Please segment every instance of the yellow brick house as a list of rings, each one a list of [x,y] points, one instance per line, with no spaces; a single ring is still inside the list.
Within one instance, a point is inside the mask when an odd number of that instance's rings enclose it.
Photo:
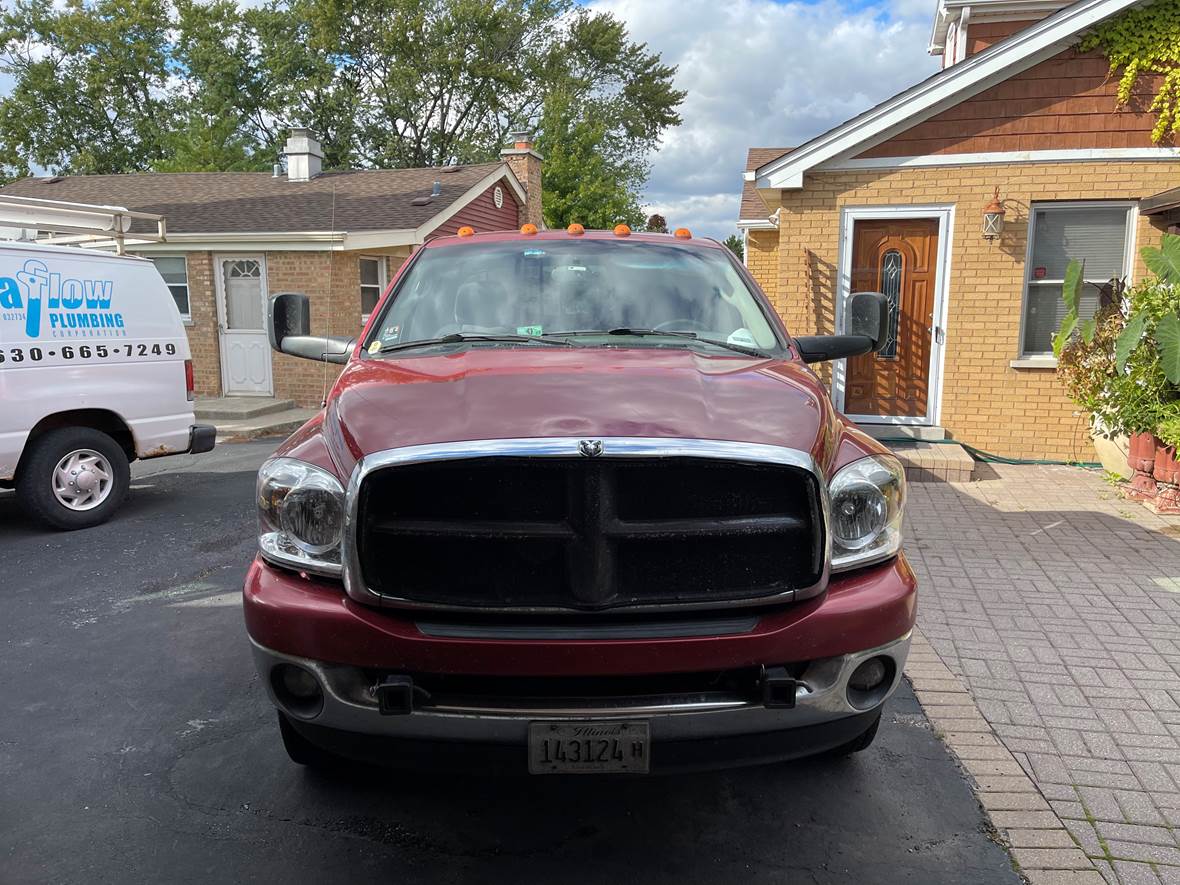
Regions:
[[[1069,258],[1085,259],[1087,280],[1100,284],[1116,277],[1131,282],[1146,272],[1137,256],[1140,245],[1157,243],[1179,201],[1155,196],[1180,184],[1180,150],[1151,142],[1154,116],[1146,112],[1158,80],[1143,76],[1130,103],[1119,107],[1105,57],[1075,48],[1085,31],[1136,4],[1130,0],[939,0],[930,51],[943,58],[941,72],[795,148],[751,148],[738,223],[746,242],[746,262],[795,335],[841,332],[844,304],[851,291],[884,290],[892,304],[890,342],[881,353],[825,366],[834,401],[847,415],[885,435],[947,435],[977,448],[1008,457],[1094,460],[1088,419],[1063,395],[1050,343],[1062,314],[1061,282]],[[985,211],[1003,209],[1002,229],[985,229]],[[1096,307],[1098,291],[1088,286],[1082,312]]]

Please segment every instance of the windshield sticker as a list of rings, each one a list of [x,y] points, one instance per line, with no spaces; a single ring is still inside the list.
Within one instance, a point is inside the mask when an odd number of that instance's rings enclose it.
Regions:
[[[524,257],[538,257],[543,256],[546,254],[544,250],[538,249],[528,249],[523,252]]]
[[[380,351],[383,345],[380,339],[376,339],[371,342],[368,348],[368,352],[371,354],[374,354]]]
[[[543,327],[540,325],[529,325],[525,326],[518,326],[515,332],[519,335],[538,337],[543,335]]]
[[[749,330],[743,327],[736,330],[728,336],[727,343],[743,346],[757,347],[757,343]]]
[[[400,338],[400,325],[389,325],[383,328],[380,338],[384,342],[397,342]]]

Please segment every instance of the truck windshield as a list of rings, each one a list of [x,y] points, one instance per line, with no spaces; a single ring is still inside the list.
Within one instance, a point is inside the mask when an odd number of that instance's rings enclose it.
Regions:
[[[555,342],[591,345],[627,341],[628,345],[709,347],[752,352],[778,349],[778,340],[757,299],[722,250],[652,242],[584,239],[567,241],[543,240],[478,243],[426,250],[408,271],[364,345],[370,353],[412,349],[417,344],[477,341],[487,346]]]

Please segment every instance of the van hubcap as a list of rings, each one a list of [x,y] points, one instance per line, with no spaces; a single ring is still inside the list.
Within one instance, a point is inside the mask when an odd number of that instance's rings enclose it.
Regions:
[[[53,474],[53,493],[61,504],[71,510],[84,511],[97,507],[109,496],[113,483],[111,467],[106,458],[95,450],[81,449],[69,453],[60,460]]]

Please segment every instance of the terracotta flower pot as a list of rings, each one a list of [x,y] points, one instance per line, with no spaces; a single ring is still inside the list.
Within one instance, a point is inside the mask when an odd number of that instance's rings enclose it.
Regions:
[[[1158,440],[1152,433],[1142,432],[1130,434],[1129,439],[1128,464],[1133,471],[1152,472],[1155,461],[1155,456]]]
[[[1180,483],[1180,463],[1176,458],[1176,448],[1159,443],[1155,455],[1153,476],[1158,482],[1156,497],[1150,503],[1150,507],[1158,513],[1165,514],[1180,514],[1180,489],[1177,484]]]
[[[1125,490],[1125,496],[1131,500],[1152,501],[1157,496],[1157,483],[1153,475],[1155,467],[1156,451],[1159,445],[1158,439],[1152,433],[1133,433],[1129,437],[1128,463],[1133,472],[1132,478]]]
[[[1153,470],[1153,477],[1160,482],[1172,485],[1180,484],[1180,463],[1176,458],[1176,448],[1172,446],[1165,446],[1161,444],[1155,451]]]

